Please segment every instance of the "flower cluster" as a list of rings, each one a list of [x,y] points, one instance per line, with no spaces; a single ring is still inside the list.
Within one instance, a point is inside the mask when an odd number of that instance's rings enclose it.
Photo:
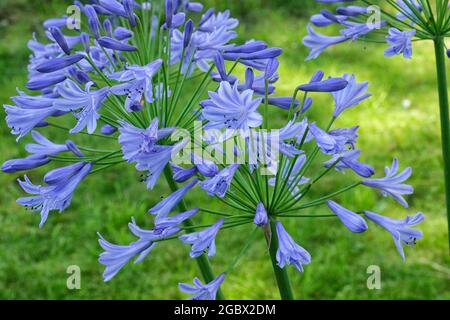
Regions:
[[[291,97],[276,96],[280,49],[270,47],[263,41],[251,40],[241,44],[234,43],[238,21],[225,12],[205,11],[200,3],[183,0],[157,0],[142,3],[132,0],[98,0],[86,5],[75,2],[83,14],[80,30],[70,30],[69,18],[51,19],[45,22],[47,43],[40,43],[35,36],[28,45],[31,50],[27,88],[32,94],[19,91],[19,95],[12,98],[14,105],[5,105],[7,123],[18,140],[30,133],[36,143],[25,146],[30,155],[26,158],[7,161],[1,168],[7,173],[29,170],[49,164],[66,163],[44,175],[45,186],[35,185],[26,177],[19,182],[24,191],[32,196],[18,199],[18,203],[41,215],[41,228],[47,220],[51,211],[67,209],[78,185],[90,175],[124,163],[133,164],[147,187],[152,190],[164,176],[174,192],[148,210],[154,225],[149,229],[140,228],[133,219],[128,228],[139,239],[127,245],[115,245],[101,236],[99,241],[103,251],[98,261],[105,266],[104,281],[110,281],[131,259],[140,262],[161,242],[178,239],[190,249],[190,257],[200,260],[205,284],[196,278],[193,285],[179,284],[182,291],[193,295],[192,299],[214,299],[220,295],[220,286],[254,239],[254,232],[239,256],[217,278],[211,277],[208,260],[216,254],[216,238],[220,231],[253,224],[255,231],[261,230],[267,241],[277,272],[291,264],[301,271],[311,260],[310,252],[298,245],[280,220],[305,217],[291,213],[318,206],[329,206],[329,218],[337,217],[351,232],[360,233],[369,229],[364,216],[388,231],[393,237],[398,250],[404,259],[403,244],[410,245],[422,237],[422,232],[412,228],[424,219],[422,213],[399,221],[369,211],[355,212],[334,202],[340,195],[357,187],[366,186],[394,199],[404,206],[408,206],[404,196],[412,194],[413,188],[405,183],[411,174],[410,167],[400,172],[397,159],[382,178],[373,178],[375,168],[360,161],[360,150],[356,149],[359,127],[333,128],[334,123],[344,112],[369,99],[368,82],[358,82],[354,74],[328,78],[319,70],[307,84],[298,85]],[[353,171],[358,180],[354,183],[316,200],[309,200],[309,191],[325,176],[334,172]],[[325,127],[308,119],[307,112],[313,106],[313,94],[328,94],[334,101],[334,112],[329,125]],[[226,213],[204,208],[186,208],[183,198],[195,189],[228,205],[231,210]],[[72,142],[53,143],[36,130],[46,127],[55,128],[73,136],[88,135],[93,142],[90,146]],[[269,123],[268,111],[271,106],[287,120],[281,128]],[[197,225],[192,221],[201,213],[220,217],[211,225]],[[189,149],[197,122],[206,130],[199,141],[194,137],[194,152]],[[116,147],[108,150],[96,148],[105,139]],[[175,161],[180,152],[189,159],[185,163]],[[311,172],[314,161],[320,163],[321,171]],[[66,123],[74,122],[73,127],[64,127],[56,122],[61,119]],[[176,140],[182,130],[189,135]],[[246,71],[238,75],[238,64]],[[352,24],[352,33],[360,29]],[[180,189],[176,183],[186,183]],[[213,149],[215,156],[206,153]],[[302,92],[303,99],[296,98]]]
[[[401,55],[411,60],[413,52],[412,41],[429,40],[438,37],[450,37],[450,10],[448,1],[437,1],[435,8],[431,6],[430,2],[425,0],[398,0],[386,1],[386,4],[382,5],[375,1],[341,0],[316,0],[317,2],[343,4],[336,8],[335,13],[328,10],[323,10],[319,13],[312,16],[308,28],[308,34],[303,40],[304,45],[310,48],[310,53],[307,59],[315,59],[325,50],[329,47],[343,42],[359,40],[378,43],[385,42],[387,46],[384,53],[387,58],[396,55]],[[339,36],[329,36],[317,33],[313,26],[321,28],[336,24],[342,26]],[[450,57],[450,50],[446,50],[449,57]],[[345,6],[349,1],[351,5]]]

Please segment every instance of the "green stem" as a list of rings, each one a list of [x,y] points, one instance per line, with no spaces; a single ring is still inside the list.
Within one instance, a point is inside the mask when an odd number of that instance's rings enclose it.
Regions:
[[[434,41],[435,47],[436,61],[438,85],[440,109],[441,128],[442,140],[442,147],[444,162],[445,188],[447,212],[447,217],[449,237],[449,247],[450,245],[450,142],[449,105],[447,83],[445,56],[445,43],[443,37],[437,37]]]
[[[280,268],[277,262],[276,255],[278,248],[278,239],[276,229],[276,224],[275,220],[270,222],[271,233],[272,235],[270,241],[270,245],[269,250],[274,272],[282,300],[294,300],[294,297],[289,278],[286,268]]]
[[[215,277],[208,259],[206,255],[204,254],[197,258],[196,259],[197,263],[200,269],[205,282],[208,283],[214,280]],[[170,167],[167,166],[164,171],[165,176],[168,184],[173,193],[174,192],[179,189],[178,188],[175,182],[172,177],[172,173]],[[181,211],[184,212],[188,210],[184,201],[180,201],[178,206]],[[188,219],[184,222],[184,226],[188,228],[191,227],[191,229],[194,225],[192,221]],[[220,290],[217,293],[217,300],[224,300],[225,298],[223,294]]]

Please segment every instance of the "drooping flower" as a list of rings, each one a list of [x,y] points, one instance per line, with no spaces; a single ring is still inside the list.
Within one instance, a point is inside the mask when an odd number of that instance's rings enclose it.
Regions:
[[[335,103],[335,109],[333,115],[334,117],[338,117],[341,113],[350,108],[355,106],[364,100],[370,97],[372,94],[367,93],[368,87],[368,82],[358,83],[357,84],[355,75],[344,74],[343,77],[349,84],[342,90],[338,91],[332,93]]]
[[[215,239],[217,234],[224,223],[224,219],[222,219],[217,222],[211,226],[201,231],[180,236],[180,240],[186,244],[192,245],[190,255],[192,258],[196,258],[203,254],[206,251],[208,251],[208,256],[210,257],[214,256],[216,252]]]
[[[403,244],[410,245],[414,245],[418,239],[419,240],[423,237],[423,233],[419,230],[411,228],[424,220],[424,215],[420,212],[413,216],[408,216],[404,219],[394,219],[387,217],[379,215],[375,213],[368,211],[364,211],[367,218],[379,225],[385,229],[392,235],[393,239],[398,251],[405,262],[405,255],[403,247]]]
[[[262,227],[268,224],[268,219],[269,221],[268,215],[263,203],[259,203],[257,206],[254,220],[254,224],[260,227]]]
[[[215,195],[221,198],[225,197],[225,195],[229,188],[235,173],[239,166],[239,164],[234,164],[225,168],[213,177],[207,180],[203,181],[199,183],[200,187],[206,191],[209,195],[213,196]]]
[[[279,245],[276,256],[279,268],[283,268],[287,265],[293,265],[301,272],[303,272],[303,264],[310,264],[311,260],[310,254],[303,248],[296,243],[293,239],[287,232],[281,223],[277,221],[276,228],[278,240],[278,245]]]
[[[360,233],[365,232],[368,228],[366,221],[362,217],[356,213],[349,210],[341,206],[337,203],[333,201],[328,201],[327,204],[330,209],[338,216],[341,221],[351,232],[356,233]]]
[[[387,42],[390,46],[388,49],[386,49],[384,54],[387,58],[395,55],[403,54],[404,57],[410,59],[412,58],[412,40],[416,33],[416,30],[405,31],[401,31],[395,28],[389,28],[389,34],[386,38]]]
[[[310,92],[334,92],[342,90],[346,88],[348,84],[349,83],[345,80],[347,79],[339,78],[331,78],[331,77],[327,79],[322,81],[321,80],[317,81],[312,81],[308,84],[300,85],[299,88],[301,91]]]
[[[222,273],[212,281],[207,284],[203,284],[198,278],[194,278],[193,285],[182,283],[179,284],[179,289],[183,292],[193,295],[189,300],[216,300],[217,293],[221,285],[225,279],[225,273]]]
[[[108,86],[95,91],[90,91],[93,84],[92,82],[87,84],[84,90],[80,89],[76,83],[71,80],[67,80],[63,85],[58,86],[57,91],[63,97],[59,99],[55,99],[53,105],[56,109],[64,111],[70,111],[74,112],[80,110],[78,113],[74,113],[74,116],[78,119],[78,123],[74,128],[70,130],[70,133],[76,133],[80,132],[85,128],[87,128],[87,133],[92,134],[96,129],[97,125],[97,121],[100,117],[99,111],[104,101],[111,91]]]
[[[405,207],[408,207],[408,203],[403,197],[403,195],[408,195],[412,194],[414,190],[412,186],[405,184],[401,183],[405,181],[410,177],[412,173],[412,169],[409,167],[405,169],[405,170],[398,174],[397,173],[399,169],[398,160],[394,158],[391,168],[387,167],[386,166],[385,171],[386,177],[377,179],[366,179],[361,183],[372,188],[379,189],[384,197],[391,196],[397,201]]]
[[[19,183],[24,190],[26,192],[34,196],[19,198],[16,202],[35,212],[40,211],[41,219],[39,227],[42,227],[47,220],[49,212],[55,210],[63,211],[70,205],[73,194],[75,190],[85,177],[88,175],[92,168],[92,164],[79,162],[80,163],[52,171],[47,174],[45,179],[49,186],[33,185],[26,175],[24,181],[18,180]]]
[[[257,110],[262,101],[262,98],[253,99],[253,90],[246,90],[240,93],[236,84],[232,86],[227,82],[221,82],[218,92],[209,92],[210,99],[203,104],[204,108],[202,112],[203,117],[208,121],[205,126],[205,129],[229,129],[232,131],[238,130],[242,131],[245,136],[248,136],[250,128],[256,128],[262,124],[262,116]]]

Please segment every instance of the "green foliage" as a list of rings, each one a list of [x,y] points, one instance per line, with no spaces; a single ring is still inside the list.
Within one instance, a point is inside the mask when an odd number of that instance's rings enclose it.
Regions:
[[[313,256],[313,263],[306,267],[303,275],[289,268],[296,297],[306,299],[449,299],[450,259],[448,253],[444,202],[437,99],[431,45],[426,43],[416,46],[414,61],[406,61],[402,58],[382,59],[382,47],[363,44],[342,45],[328,51],[316,61],[304,62],[307,52],[300,42],[305,32],[306,19],[285,14],[291,9],[272,5],[281,1],[242,0],[239,13],[253,12],[251,17],[242,21],[240,29],[242,39],[261,38],[284,49],[281,63],[279,95],[290,95],[296,85],[304,82],[320,67],[328,76],[354,72],[359,80],[369,80],[373,97],[356,109],[347,111],[339,122],[339,126],[361,125],[360,147],[363,151],[363,160],[374,165],[380,175],[393,156],[399,157],[401,166],[412,165],[414,172],[412,182],[417,192],[410,200],[412,207],[409,211],[363,187],[339,199],[340,203],[354,210],[368,209],[399,217],[421,209],[428,217],[422,227],[426,237],[414,247],[406,248],[407,262],[403,265],[390,236],[383,230],[370,223],[368,232],[360,235],[351,234],[335,219],[286,220],[287,229]],[[199,274],[195,263],[189,259],[188,248],[177,242],[160,244],[140,265],[129,264],[110,283],[104,284],[101,279],[102,267],[96,260],[101,250],[97,243],[97,230],[113,242],[126,243],[133,240],[126,227],[132,216],[144,227],[152,226],[146,210],[170,192],[164,184],[149,192],[138,182],[139,175],[132,166],[123,165],[111,171],[90,178],[76,192],[72,206],[64,214],[53,213],[42,231],[37,228],[38,216],[25,211],[14,202],[22,193],[14,180],[20,175],[0,175],[0,299],[147,299],[184,298],[177,290],[177,282],[188,282]],[[39,30],[39,23],[48,17],[62,15],[65,5],[42,6],[42,1],[2,1],[0,20],[0,103],[9,103],[16,86],[22,87],[26,80],[26,65],[29,52],[25,45],[33,32]],[[262,236],[224,285],[224,293],[231,299],[277,299],[278,294],[266,245]],[[222,232],[217,240],[218,254],[211,261],[216,272],[220,272],[240,250],[253,226]],[[26,154],[1,120],[0,162]],[[331,99],[316,97],[310,118],[326,123],[332,112]],[[335,189],[352,176],[348,175],[326,178],[312,194],[312,199]],[[79,265],[82,273],[81,290],[68,290],[66,286],[66,268],[71,265]],[[370,265],[379,265],[382,273],[382,290],[368,290],[366,269]],[[194,199],[191,195],[187,204],[220,209],[220,205],[203,196]],[[63,131],[49,130],[52,138],[62,141],[68,138]],[[280,125],[284,118],[282,111],[272,109],[273,117]],[[39,169],[31,173],[30,178],[40,180],[45,170]],[[206,216],[196,220],[200,225],[215,218]],[[316,213],[323,213],[327,208],[319,208]],[[292,5],[306,2],[291,0]],[[223,7],[228,3],[220,0],[219,5]]]

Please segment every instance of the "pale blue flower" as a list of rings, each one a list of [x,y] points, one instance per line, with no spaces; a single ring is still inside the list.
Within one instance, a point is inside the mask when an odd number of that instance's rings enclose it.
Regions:
[[[333,201],[328,201],[327,204],[330,209],[338,216],[341,221],[351,232],[356,233],[360,233],[365,232],[368,228],[366,221],[362,217],[356,213],[349,210],[341,206],[337,203]]]
[[[311,50],[306,60],[314,59],[318,57],[321,53],[329,47],[333,45],[347,41],[349,37],[343,36],[328,36],[319,34],[313,29],[311,25],[308,25],[308,35],[303,38],[303,44]]]
[[[401,204],[405,207],[408,207],[408,203],[406,201],[403,197],[403,195],[409,195],[413,194],[414,190],[412,186],[405,184],[401,183],[405,181],[410,177],[412,173],[412,169],[409,167],[405,169],[405,170],[398,174],[396,173],[399,171],[398,160],[394,158],[391,168],[387,167],[386,166],[385,171],[386,177],[377,179],[367,179],[362,182],[365,185],[377,189],[381,190],[382,195],[386,197],[388,195],[392,197]]]
[[[276,255],[277,262],[279,267],[283,268],[287,265],[293,265],[301,272],[303,272],[303,265],[310,264],[311,260],[310,254],[303,248],[296,243],[293,239],[287,232],[281,223],[277,221],[276,228],[279,246]]]
[[[208,256],[210,257],[214,256],[216,252],[215,239],[218,233],[224,222],[224,219],[222,219],[217,222],[211,226],[201,231],[180,236],[180,240],[186,244],[192,245],[190,255],[192,258],[196,258],[203,254],[206,251],[208,251]]]
[[[154,102],[153,87],[153,78],[157,73],[162,65],[162,59],[158,59],[143,67],[135,65],[127,67],[126,71],[122,71],[111,74],[109,77],[122,83],[122,84],[113,86],[111,89],[111,93],[118,95],[126,95],[125,108],[126,106],[127,111],[138,111],[142,108],[141,103],[142,97],[145,96],[145,100],[149,103]]]
[[[420,212],[413,216],[408,216],[402,220],[394,219],[387,217],[379,215],[375,213],[368,211],[364,211],[367,218],[379,225],[388,231],[392,235],[393,239],[398,251],[405,262],[405,255],[403,247],[403,244],[410,245],[414,245],[418,239],[419,240],[423,237],[423,233],[419,230],[411,228],[424,220],[425,216]]]
[[[228,82],[221,82],[218,92],[209,92],[210,100],[207,101],[202,112],[203,118],[208,121],[205,126],[205,129],[229,129],[232,131],[241,130],[246,137],[249,133],[249,129],[259,127],[262,123],[262,116],[257,110],[263,100],[261,98],[253,99],[253,90],[246,90],[240,93],[238,89],[238,85],[231,86]]]
[[[256,208],[256,211],[254,219],[254,224],[260,227],[262,227],[268,224],[269,220],[269,218],[266,210],[263,203],[259,203]]]
[[[184,197],[188,191],[194,187],[197,183],[199,179],[194,179],[181,188],[174,192],[169,196],[160,202],[149,210],[150,213],[157,216],[158,219],[166,217],[172,210]]]
[[[193,281],[194,285],[191,285],[183,283],[179,283],[179,289],[183,292],[193,295],[189,300],[216,300],[217,293],[219,289],[225,278],[225,273],[222,273],[212,281],[208,284],[204,284],[196,277]]]
[[[410,59],[412,58],[412,40],[416,33],[416,30],[405,31],[401,31],[395,28],[389,28],[389,34],[386,38],[387,42],[390,46],[388,49],[386,49],[384,54],[387,58],[395,55],[403,54],[404,57]]]
[[[199,183],[200,187],[206,191],[209,195],[213,196],[215,195],[223,199],[230,186],[232,180],[236,171],[239,167],[239,164],[234,164],[225,168],[213,177],[207,180],[203,181]]]
[[[59,85],[57,89],[62,98],[54,100],[53,107],[59,110],[74,112],[74,115],[78,120],[77,126],[70,130],[70,133],[76,133],[80,132],[85,128],[87,128],[87,133],[92,134],[96,129],[97,125],[97,121],[100,117],[99,111],[102,106],[104,101],[111,91],[108,86],[95,91],[90,91],[93,84],[92,82],[87,84],[84,90],[80,89],[76,83],[71,80],[67,80],[63,85]],[[76,114],[75,112],[79,110]]]
[[[341,113],[350,108],[355,106],[364,100],[370,97],[372,95],[367,92],[368,88],[368,82],[357,83],[355,75],[344,74],[343,77],[349,84],[342,90],[338,91],[332,93],[335,103],[335,109],[333,115],[334,117],[338,117]]]
[[[47,220],[49,212],[55,210],[63,211],[70,205],[73,194],[75,190],[85,177],[88,175],[92,168],[92,164],[88,163],[79,163],[60,169],[53,170],[46,175],[48,186],[33,185],[26,175],[24,181],[17,180],[24,191],[34,196],[19,198],[16,202],[35,212],[40,212],[41,218],[39,227],[42,227]]]

